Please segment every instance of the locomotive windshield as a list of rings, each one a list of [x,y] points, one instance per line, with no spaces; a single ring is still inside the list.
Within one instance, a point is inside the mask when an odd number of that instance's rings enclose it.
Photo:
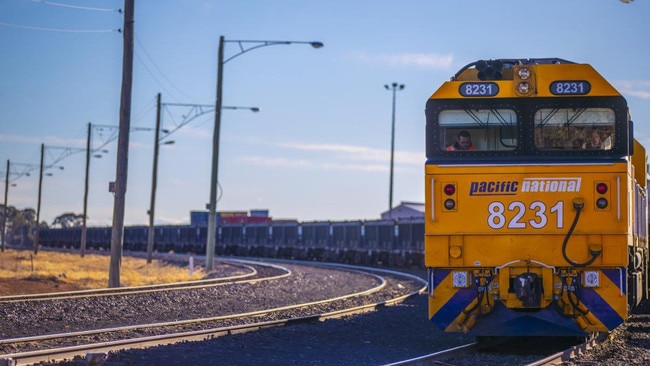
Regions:
[[[534,118],[535,122],[535,147],[539,149],[570,149],[579,150],[583,149],[604,150],[611,150],[615,135],[615,115],[613,110],[606,108],[573,109],[569,108],[556,108],[552,109],[541,109],[537,111]]]
[[[471,151],[502,150],[513,150],[517,144],[516,134],[517,124],[517,116],[514,110],[508,109],[455,109],[440,111],[438,122],[441,130],[440,137],[440,146],[449,151],[465,149],[458,145],[459,140],[470,139],[472,148],[466,148]]]
[[[510,100],[504,100],[487,102],[476,99],[462,103],[432,100],[429,101],[427,113],[427,157],[453,161],[491,160],[497,158],[509,159],[514,156],[522,158],[547,158],[573,160],[577,157],[598,159],[619,158],[632,154],[632,150],[628,145],[632,139],[629,134],[631,126],[624,99],[615,97],[603,97],[586,104],[583,99],[565,98],[557,98],[550,103],[537,99],[529,99],[517,105]]]

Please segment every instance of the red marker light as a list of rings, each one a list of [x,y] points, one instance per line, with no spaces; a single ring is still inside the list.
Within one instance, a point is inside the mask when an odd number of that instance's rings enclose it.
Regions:
[[[596,187],[596,191],[600,194],[605,194],[608,190],[608,186],[604,183],[598,183]]]
[[[455,186],[452,184],[446,184],[444,188],[444,193],[447,195],[453,195],[455,192]]]

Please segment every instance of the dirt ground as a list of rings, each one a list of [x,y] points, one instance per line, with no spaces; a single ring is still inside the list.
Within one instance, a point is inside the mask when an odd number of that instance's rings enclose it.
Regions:
[[[109,267],[110,256],[106,253],[100,252],[88,252],[81,260],[78,253],[48,250],[41,250],[37,255],[23,249],[11,248],[0,254],[0,296],[7,296],[29,294],[59,292],[108,287],[108,277],[106,271]],[[204,275],[201,266],[192,267],[193,271],[188,270],[188,259],[176,260],[172,258],[162,259],[162,255],[149,263],[144,256],[123,256],[121,263],[121,282],[123,286],[136,286],[160,283],[178,282],[201,279]]]
[[[55,278],[49,279],[35,278],[33,279],[22,279],[18,280],[14,279],[0,279],[0,296],[4,296],[41,293],[63,292],[68,291],[81,290],[82,288],[74,284],[66,283],[62,282]]]

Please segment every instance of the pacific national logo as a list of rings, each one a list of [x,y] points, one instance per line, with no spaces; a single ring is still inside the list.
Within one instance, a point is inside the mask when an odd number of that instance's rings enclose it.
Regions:
[[[573,177],[571,178],[524,178],[521,182],[516,180],[508,181],[476,181],[470,183],[470,196],[502,196],[515,195],[519,192],[580,192],[581,178]]]
[[[521,192],[580,192],[581,178],[524,178],[521,187]]]
[[[470,196],[490,196],[494,195],[498,196],[505,195],[515,195],[518,190],[519,182],[517,181],[481,181],[477,182],[470,182]]]

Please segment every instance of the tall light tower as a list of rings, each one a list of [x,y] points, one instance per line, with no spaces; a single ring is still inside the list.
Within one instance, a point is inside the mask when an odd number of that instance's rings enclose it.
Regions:
[[[391,139],[391,146],[390,169],[389,196],[389,205],[388,209],[389,217],[391,216],[391,211],[393,207],[393,193],[394,159],[395,131],[395,121],[396,99],[396,92],[399,90],[403,90],[405,86],[404,84],[398,84],[396,81],[389,85],[386,83],[385,88],[390,91],[392,90],[392,116]]]

